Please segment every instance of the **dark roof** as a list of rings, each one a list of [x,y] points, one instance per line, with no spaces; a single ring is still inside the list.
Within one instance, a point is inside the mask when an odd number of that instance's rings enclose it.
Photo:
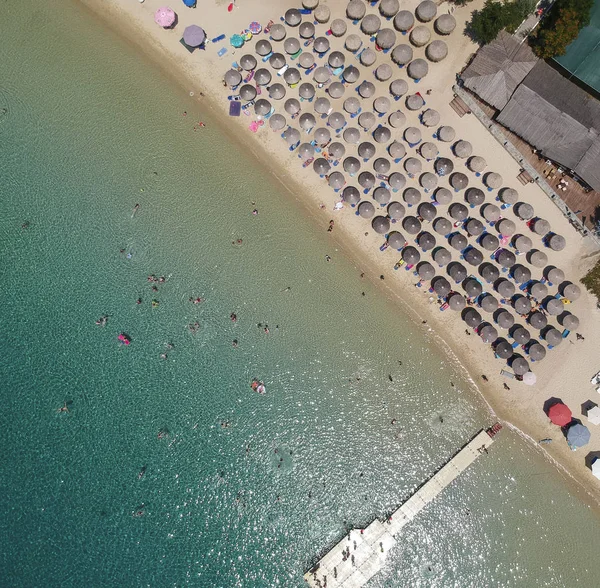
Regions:
[[[496,120],[511,130],[542,152],[544,156],[557,162],[571,169],[595,190],[600,189],[600,103],[595,99],[563,77],[543,61],[539,61],[516,90]]]
[[[517,87],[534,66],[537,60],[533,53],[526,43],[521,43],[511,35],[502,30],[494,40],[480,49],[471,63],[461,74],[465,86],[476,94],[484,101],[500,110],[504,107]]]

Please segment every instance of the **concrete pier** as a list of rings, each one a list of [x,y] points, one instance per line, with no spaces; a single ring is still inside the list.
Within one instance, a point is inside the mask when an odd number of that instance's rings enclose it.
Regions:
[[[495,435],[502,427],[498,423],[487,430],[482,430],[461,449],[384,522],[376,519],[364,529],[353,529],[330,550],[326,553],[316,565],[303,576],[309,586],[323,588],[356,588],[365,585],[382,567],[389,551],[396,542],[394,536],[463,472],[481,455],[487,452],[494,440]]]

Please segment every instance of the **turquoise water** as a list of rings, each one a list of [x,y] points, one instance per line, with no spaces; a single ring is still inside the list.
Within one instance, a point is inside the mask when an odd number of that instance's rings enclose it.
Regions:
[[[346,525],[357,526],[390,512],[470,436],[493,420],[450,359],[435,349],[421,329],[359,276],[360,272],[324,230],[316,230],[302,208],[221,132],[217,121],[76,4],[64,0],[48,5],[29,1],[5,6],[0,28],[0,109],[7,109],[0,119],[0,239],[2,440],[0,480],[1,585],[12,586],[302,586],[302,574],[322,551],[342,536]],[[587,551],[600,540],[598,520],[519,437],[504,430],[501,442],[407,528],[374,586],[533,586],[594,585],[598,570]],[[248,386],[253,378],[264,380],[268,393],[259,396]],[[154,293],[147,278],[151,273],[167,279]],[[118,346],[117,335],[129,334],[131,346]],[[104,329],[94,323],[104,314],[110,315]],[[197,120],[207,121],[206,129],[192,131]],[[190,304],[189,297],[204,297],[202,304]],[[66,401],[70,412],[56,412]],[[196,335],[187,327],[198,321]]]

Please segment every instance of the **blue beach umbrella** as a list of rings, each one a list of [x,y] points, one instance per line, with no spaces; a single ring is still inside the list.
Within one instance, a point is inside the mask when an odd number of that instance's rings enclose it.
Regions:
[[[188,7],[195,7],[196,5],[196,0],[183,0],[184,5]]]
[[[590,432],[587,427],[586,427],[580,423],[577,423],[569,427],[567,434],[567,441],[569,446],[571,450],[575,450],[580,447],[587,445],[590,439]]]

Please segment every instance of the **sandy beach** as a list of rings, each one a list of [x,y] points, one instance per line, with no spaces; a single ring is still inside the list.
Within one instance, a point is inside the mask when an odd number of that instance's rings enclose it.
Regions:
[[[252,50],[245,48],[234,50],[228,42],[230,36],[245,29],[251,21],[278,23],[285,10],[299,3],[270,0],[239,0],[231,13],[227,9],[230,0],[205,1],[196,10],[188,9],[179,1],[170,5],[178,14],[178,22],[174,30],[163,30],[154,21],[154,12],[165,3],[161,0],[146,0],[142,5],[134,0],[80,0],[146,54],[220,119],[224,129],[254,153],[265,169],[280,180],[292,197],[302,202],[321,230],[326,231],[330,218],[335,220],[330,256],[334,264],[337,251],[354,258],[357,268],[357,289],[361,271],[415,317],[434,342],[443,347],[467,369],[472,379],[499,418],[518,429],[535,443],[544,438],[554,439],[550,445],[539,446],[581,493],[583,498],[600,507],[600,480],[595,479],[586,463],[587,453],[600,451],[600,428],[588,422],[582,414],[582,405],[590,400],[599,404],[600,397],[589,380],[600,368],[596,353],[600,346],[600,312],[595,298],[582,288],[582,296],[568,308],[582,320],[579,329],[585,340],[576,340],[574,336],[549,352],[542,362],[533,364],[538,383],[531,387],[515,380],[506,380],[500,372],[506,365],[472,330],[466,332],[460,313],[440,312],[436,299],[425,287],[416,288],[413,272],[393,269],[400,256],[396,250],[379,250],[385,240],[348,206],[334,212],[334,206],[341,198],[309,167],[303,168],[297,154],[288,150],[279,132],[272,132],[267,123],[254,134],[247,128],[253,117],[228,118],[230,89],[223,86],[222,78],[232,62]],[[518,189],[521,201],[529,202],[551,225],[554,231],[566,236],[567,246],[562,251],[549,254],[549,263],[564,269],[567,279],[576,284],[598,257],[594,245],[579,235],[536,184],[521,186],[517,180],[519,166],[473,115],[459,118],[450,105],[455,77],[478,48],[462,32],[471,12],[481,7],[483,0],[476,0],[464,8],[454,11],[457,27],[453,34],[444,38],[450,53],[442,63],[430,64],[429,74],[417,88],[411,86],[409,93],[431,89],[426,106],[440,112],[441,124],[454,126],[458,138],[472,142],[474,154],[484,156],[488,163],[488,170],[502,173],[505,186]],[[550,423],[543,409],[545,402],[551,397],[560,398],[591,431],[591,443],[575,452],[570,450],[559,427]],[[207,44],[206,50],[189,53],[179,42],[184,28],[191,23],[204,27],[208,40],[226,34],[225,41]],[[333,18],[345,18],[346,0],[327,0]],[[396,104],[407,116],[407,124],[426,130],[418,121],[418,112],[407,111],[402,100]],[[450,144],[437,143],[441,155],[450,155]],[[414,10],[419,1],[409,0],[401,8]],[[449,12],[448,4],[442,3],[438,8],[438,14]],[[228,51],[220,58],[217,51],[226,46]],[[330,38],[333,48],[343,40]],[[368,6],[367,11],[376,13],[377,7]],[[518,221],[511,211],[507,217]],[[390,84],[381,82],[381,89]]]

